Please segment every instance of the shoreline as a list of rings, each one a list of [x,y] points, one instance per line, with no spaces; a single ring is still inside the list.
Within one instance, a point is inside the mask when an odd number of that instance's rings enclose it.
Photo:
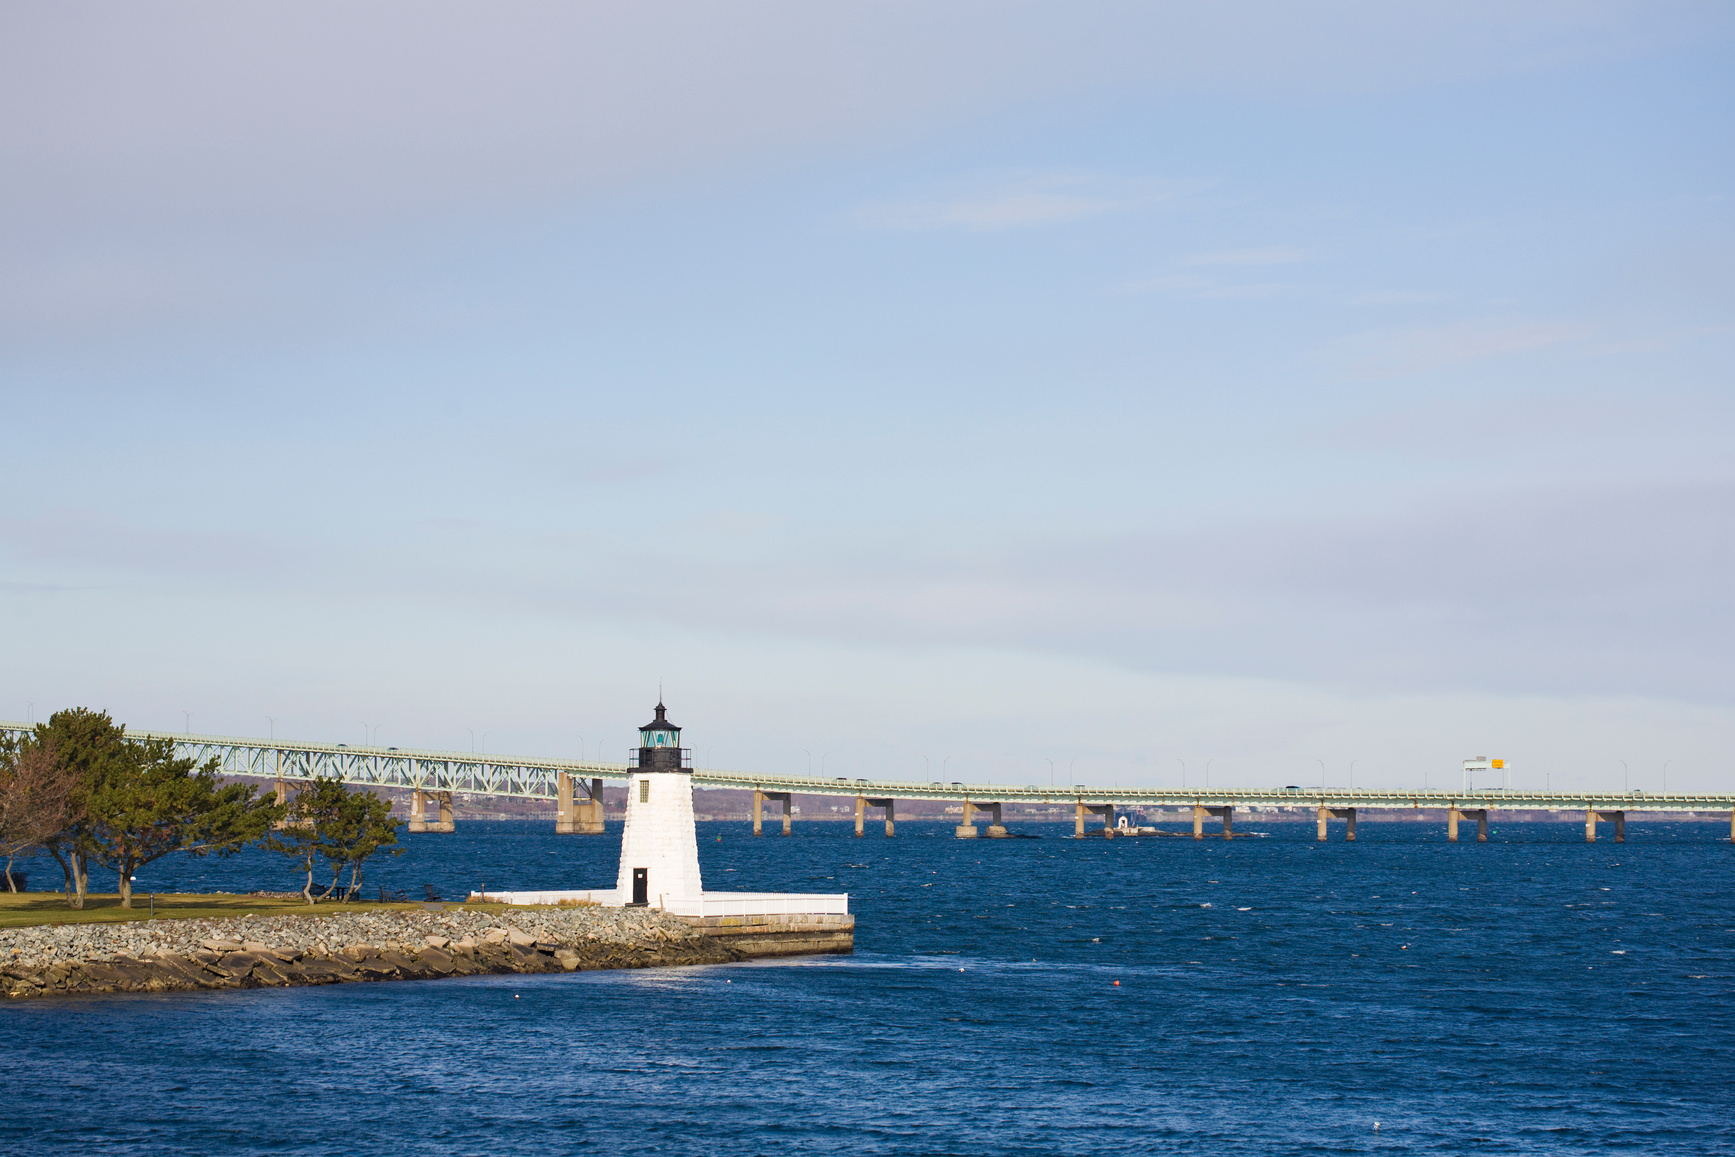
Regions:
[[[487,913],[453,905],[441,911],[301,914],[28,926],[0,929],[0,988],[7,999],[106,993],[144,993],[298,986],[491,974],[522,974],[730,963],[760,957],[849,952],[853,950],[853,918],[821,925],[774,920],[704,929],[680,918],[650,910],[529,908]]]

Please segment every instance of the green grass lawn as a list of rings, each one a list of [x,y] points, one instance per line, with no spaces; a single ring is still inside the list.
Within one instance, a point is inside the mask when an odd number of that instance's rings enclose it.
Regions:
[[[425,907],[421,902],[384,904],[358,900],[345,905],[329,901],[310,907],[298,896],[288,899],[272,896],[251,896],[240,894],[156,894],[154,919],[218,918],[239,916],[292,915],[317,916],[363,911],[420,911]],[[152,920],[150,893],[134,893],[132,909],[120,908],[118,894],[88,894],[83,910],[68,909],[63,893],[8,893],[0,890],[0,928],[40,925]],[[503,904],[466,904],[465,910],[503,912]]]

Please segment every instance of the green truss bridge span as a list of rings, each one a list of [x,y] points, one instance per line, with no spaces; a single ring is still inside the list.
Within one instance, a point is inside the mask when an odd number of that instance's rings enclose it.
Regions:
[[[1446,813],[1448,839],[1457,840],[1459,822],[1475,822],[1479,839],[1485,840],[1490,812],[1568,812],[1584,816],[1587,838],[1595,840],[1598,822],[1613,824],[1614,839],[1623,839],[1627,812],[1729,813],[1735,840],[1735,794],[1534,792],[1492,788],[1412,790],[1297,787],[1191,789],[995,784],[780,775],[709,768],[693,768],[694,785],[743,789],[754,792],[754,831],[760,833],[765,802],[781,803],[784,834],[791,829],[793,795],[854,798],[857,834],[862,834],[867,809],[883,810],[887,835],[893,834],[896,799],[957,802],[964,810],[956,834],[967,839],[978,834],[977,815],[987,813],[989,838],[1010,835],[1002,821],[1003,804],[1071,805],[1078,835],[1132,836],[1151,832],[1124,825],[1124,813],[1141,808],[1191,809],[1195,837],[1211,834],[1232,837],[1235,810],[1273,807],[1305,809],[1316,815],[1319,839],[1326,839],[1328,821],[1341,819],[1346,839],[1355,840],[1358,813],[1373,809],[1440,809]],[[508,797],[557,802],[557,830],[582,834],[602,831],[602,781],[630,779],[636,769],[631,764],[130,730],[128,736],[171,741],[177,755],[203,762],[215,758],[223,774],[274,781],[281,798],[298,781],[321,777],[359,786],[411,791],[411,830],[451,830],[453,795]],[[0,721],[0,733],[20,737],[32,729],[24,723]]]

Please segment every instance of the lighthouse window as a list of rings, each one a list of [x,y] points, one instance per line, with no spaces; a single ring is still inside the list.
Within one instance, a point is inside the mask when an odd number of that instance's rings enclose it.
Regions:
[[[649,779],[641,779],[639,783],[640,790],[639,793],[639,802],[644,803],[648,802],[649,786]]]

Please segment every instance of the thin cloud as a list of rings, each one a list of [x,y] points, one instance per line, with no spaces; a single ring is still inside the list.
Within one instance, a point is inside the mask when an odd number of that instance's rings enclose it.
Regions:
[[[1152,278],[1128,284],[1122,290],[1128,293],[1160,293],[1179,294],[1203,300],[1228,300],[1266,298],[1294,289],[1292,284],[1267,281],[1262,282],[1238,283],[1214,281],[1194,274],[1179,273]]]
[[[1204,278],[1191,274],[1171,274],[1130,283],[1125,286],[1124,290],[1129,293],[1150,292],[1170,292],[1181,293],[1197,291],[1207,288],[1209,284]]]
[[[1235,269],[1255,269],[1313,261],[1313,254],[1290,245],[1243,248],[1192,255],[1178,261],[1179,271],[1131,283],[1123,288],[1130,293],[1153,292],[1181,294],[1197,298],[1226,300],[1265,298],[1294,287],[1287,284],[1269,281],[1242,283],[1222,280],[1221,276],[1232,276]],[[1188,269],[1214,269],[1224,271],[1218,278]]]
[[[1203,188],[1203,183],[1152,178],[1119,178],[1098,174],[1051,172],[1004,178],[946,194],[882,202],[859,207],[850,214],[851,222],[862,228],[907,232],[945,230],[984,232],[1065,223],[1110,213],[1146,208],[1172,201]]]
[[[1292,284],[1274,282],[1249,283],[1211,286],[1200,290],[1194,295],[1203,299],[1236,300],[1256,299],[1270,297],[1295,288]]]
[[[1197,255],[1184,259],[1182,264],[1192,266],[1266,266],[1298,263],[1311,260],[1311,255],[1300,249],[1282,246],[1247,248]]]
[[[727,539],[745,539],[779,526],[785,520],[769,513],[720,508],[706,511],[683,521],[681,525],[687,532]]]
[[[1614,437],[1647,427],[1665,427],[1683,420],[1671,402],[1627,398],[1615,393],[1594,394],[1577,385],[1567,393],[1502,394],[1481,398],[1452,397],[1419,404],[1400,404],[1349,420],[1323,425],[1308,441],[1327,450],[1359,452],[1376,447],[1385,452],[1427,452],[1477,455],[1530,454],[1570,441]]]
[[[77,589],[69,585],[58,584],[0,581],[0,594],[11,595],[29,595],[62,593]]]
[[[1376,291],[1357,295],[1349,299],[1351,304],[1364,305],[1394,305],[1430,303],[1447,300],[1448,294],[1436,292],[1414,291]]]
[[[1582,338],[1585,331],[1581,325],[1559,322],[1517,322],[1471,321],[1436,327],[1422,327],[1391,333],[1370,335],[1350,341],[1341,358],[1342,369],[1357,378],[1391,378],[1421,374],[1450,365],[1559,347]]]
[[[1597,342],[1591,351],[1598,354],[1639,353],[1658,352],[1706,338],[1725,335],[1735,330],[1735,326],[1723,324],[1680,329],[1623,339],[1613,339]]]

